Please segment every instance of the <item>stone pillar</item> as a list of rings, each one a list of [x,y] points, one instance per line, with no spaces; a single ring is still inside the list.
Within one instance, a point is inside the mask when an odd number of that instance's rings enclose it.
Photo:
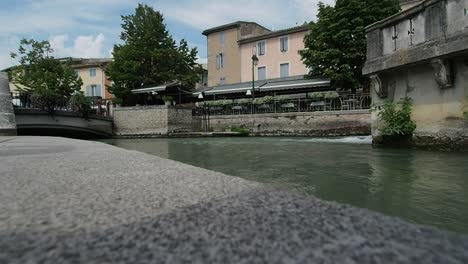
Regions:
[[[12,99],[9,87],[9,82],[7,74],[8,73],[0,72],[0,136],[13,136],[17,135],[17,133],[14,110],[12,103]]]

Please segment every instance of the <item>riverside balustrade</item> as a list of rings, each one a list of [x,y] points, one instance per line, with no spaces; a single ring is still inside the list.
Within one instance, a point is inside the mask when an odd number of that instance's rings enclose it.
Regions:
[[[304,98],[290,99],[282,98],[274,99],[270,98],[262,101],[262,98],[258,98],[252,101],[252,99],[222,100],[200,102],[198,111],[194,111],[194,115],[200,115],[204,114],[215,115],[238,115],[261,114],[278,113],[301,112],[314,112],[337,111],[344,111],[363,110],[371,108],[371,98],[369,94],[350,94],[346,95],[341,95],[335,98]]]

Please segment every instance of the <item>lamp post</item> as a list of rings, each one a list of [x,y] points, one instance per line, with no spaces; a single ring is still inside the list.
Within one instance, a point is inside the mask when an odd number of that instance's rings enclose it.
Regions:
[[[254,45],[252,52],[252,88],[251,92],[252,98],[253,99],[255,99],[255,66],[259,64],[258,63],[259,59],[258,60],[256,48]],[[250,95],[249,92],[250,91],[247,91],[247,95]]]

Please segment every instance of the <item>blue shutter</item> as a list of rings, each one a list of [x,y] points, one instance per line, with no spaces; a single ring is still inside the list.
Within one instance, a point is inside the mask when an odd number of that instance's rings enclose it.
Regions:
[[[89,84],[87,87],[86,85],[86,96],[92,96],[92,92],[91,87]]]
[[[259,67],[258,70],[258,80],[265,80],[266,78],[266,67]]]
[[[101,90],[101,85],[96,85],[96,89],[94,95],[95,96],[97,96],[102,97]]]
[[[280,76],[281,78],[288,77],[289,77],[289,63],[283,63],[285,64],[280,64]]]

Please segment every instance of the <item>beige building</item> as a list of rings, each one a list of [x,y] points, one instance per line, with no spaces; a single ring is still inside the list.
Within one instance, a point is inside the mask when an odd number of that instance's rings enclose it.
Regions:
[[[76,58],[71,58],[72,66],[82,80],[83,84],[81,89],[86,96],[95,97],[100,97],[104,99],[112,99],[113,96],[107,91],[107,87],[111,85],[111,82],[105,74],[105,70],[107,66],[112,60],[111,58],[94,58],[90,59]]]
[[[308,74],[309,71],[302,61],[299,51],[304,49],[304,44],[303,40],[309,29],[309,24],[301,26],[295,27],[288,29],[271,32],[259,36],[243,39],[239,41],[241,53],[241,82],[245,82],[252,81],[253,76],[256,80],[262,80],[291,77],[292,76],[302,76]],[[255,66],[254,75],[252,73],[252,57],[255,52],[258,58],[258,64]]]
[[[256,23],[239,21],[237,22],[205,30],[202,35],[207,36],[208,56],[208,86],[212,86],[237,83],[241,82],[241,53],[239,44],[239,40],[257,36],[270,32],[268,29]]]

